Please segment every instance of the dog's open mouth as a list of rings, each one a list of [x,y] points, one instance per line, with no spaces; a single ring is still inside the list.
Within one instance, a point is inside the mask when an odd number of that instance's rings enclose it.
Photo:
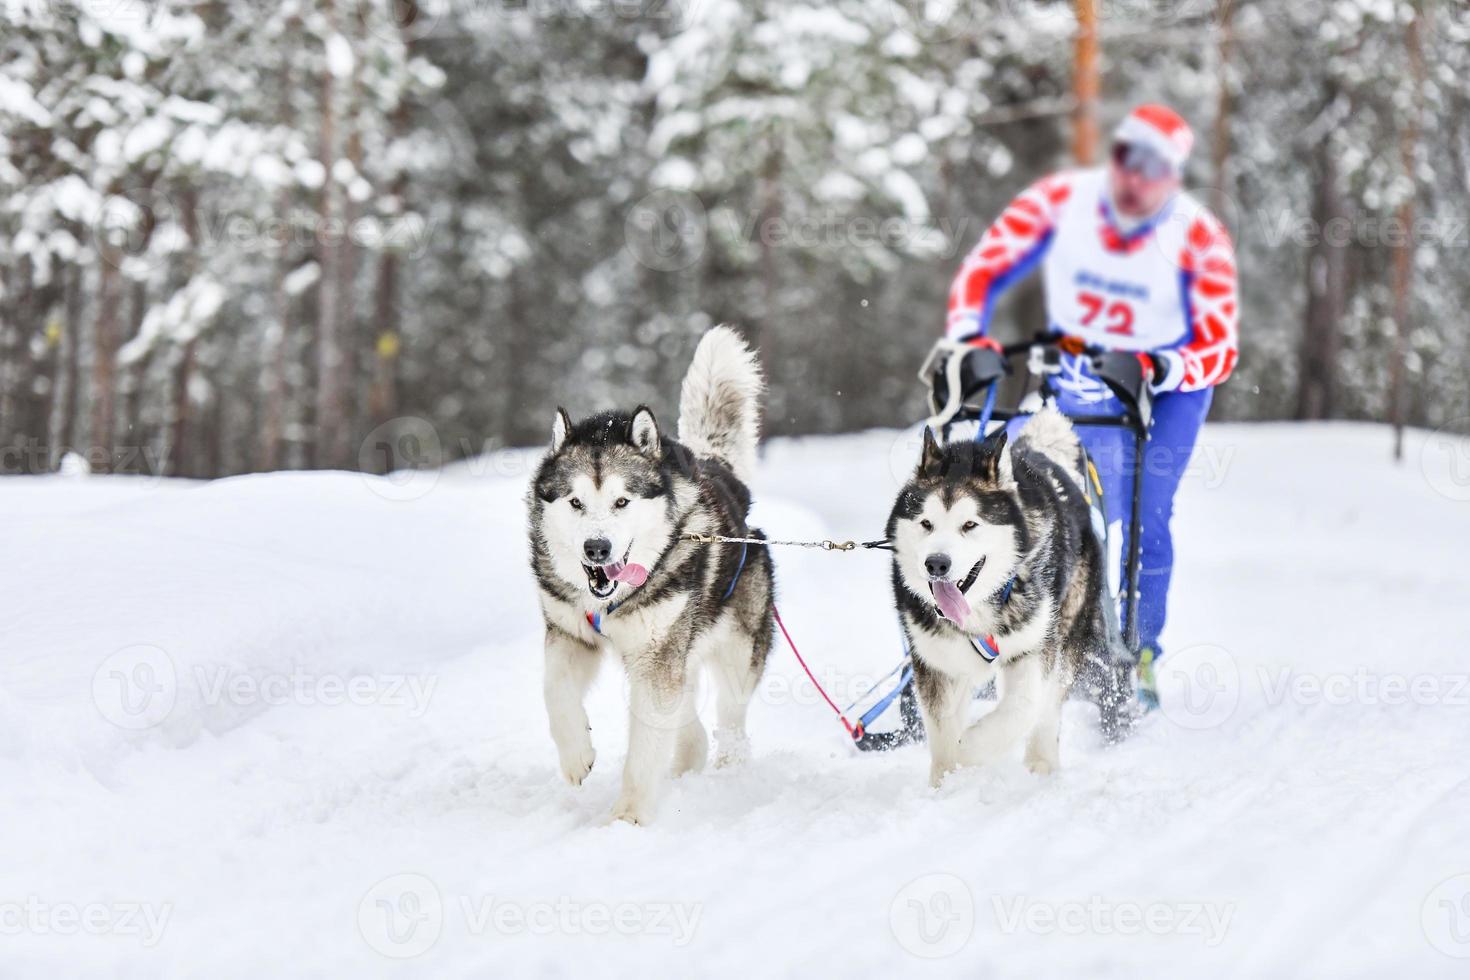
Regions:
[[[972,610],[965,595],[975,582],[986,560],[983,556],[971,569],[963,581],[957,584],[947,579],[934,578],[928,583],[936,606],[944,617],[961,626]]]
[[[634,587],[640,586],[646,581],[648,573],[644,566],[628,561],[628,553],[624,554],[623,560],[605,565],[596,565],[582,564],[587,577],[589,590],[596,598],[603,599],[612,595],[618,583],[622,582]]]

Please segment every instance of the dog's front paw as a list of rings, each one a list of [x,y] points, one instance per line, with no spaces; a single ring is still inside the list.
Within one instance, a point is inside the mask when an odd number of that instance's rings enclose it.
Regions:
[[[1058,766],[1057,759],[1041,753],[1033,753],[1028,751],[1025,758],[1024,762],[1028,770],[1037,776],[1048,776],[1055,772]]]
[[[642,826],[651,823],[653,816],[653,809],[642,801],[628,796],[620,798],[614,806],[609,818],[609,823],[625,822],[637,826]]]
[[[581,745],[568,750],[559,750],[561,774],[567,783],[572,786],[580,786],[593,768],[596,757],[596,752],[589,738]]]
[[[715,768],[726,768],[744,765],[749,760],[751,753],[751,745],[749,737],[742,732],[716,729],[716,751],[714,763]]]
[[[931,788],[938,789],[941,785],[944,779],[954,768],[953,764],[934,762],[931,763],[930,778],[930,782]]]

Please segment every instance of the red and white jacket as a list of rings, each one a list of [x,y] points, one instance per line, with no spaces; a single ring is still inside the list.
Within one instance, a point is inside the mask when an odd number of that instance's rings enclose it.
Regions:
[[[1096,169],[1058,173],[1039,180],[1011,202],[966,259],[950,290],[946,334],[956,340],[986,333],[997,296],[1041,263],[1051,329],[1112,349],[1155,352],[1170,366],[1166,377],[1154,379],[1158,390],[1194,391],[1218,384],[1230,376],[1238,355],[1238,305],[1234,251],[1227,231],[1204,206],[1182,191],[1158,215],[1124,235],[1114,222],[1106,191],[1106,170]],[[1062,385],[1085,397],[1101,400],[1107,393],[1079,363],[1061,378]]]

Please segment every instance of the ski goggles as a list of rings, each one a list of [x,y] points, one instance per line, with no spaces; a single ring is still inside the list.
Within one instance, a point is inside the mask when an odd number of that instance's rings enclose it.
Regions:
[[[1112,159],[1114,164],[1124,171],[1140,176],[1149,181],[1158,181],[1174,175],[1175,169],[1172,163],[1152,148],[1141,143],[1117,142],[1112,146]]]

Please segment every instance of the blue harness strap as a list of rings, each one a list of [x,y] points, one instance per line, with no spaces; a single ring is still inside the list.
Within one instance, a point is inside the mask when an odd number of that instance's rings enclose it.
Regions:
[[[913,671],[911,663],[906,660],[900,665],[904,668],[903,673],[897,685],[885,696],[878,701],[860,717],[858,726],[859,730],[864,730],[871,721],[883,713],[893,701],[911,681],[913,677]]]
[[[601,612],[587,612],[585,616],[590,626],[597,634],[602,635],[602,623],[605,617],[612,615],[624,600],[620,600],[609,605],[607,609]],[[733,593],[743,572],[746,563],[748,548],[748,543],[742,543],[741,551],[736,570],[729,585],[721,598],[721,602],[728,600]]]
[[[741,546],[741,551],[736,570],[729,585],[725,591],[721,599],[722,602],[728,600],[733,593],[737,585],[745,566],[747,556],[748,542],[743,542]]]
[[[987,393],[982,412],[978,421],[978,426],[975,438],[976,443],[981,442],[986,438],[986,430],[993,414],[998,392],[998,383],[993,381]]]

